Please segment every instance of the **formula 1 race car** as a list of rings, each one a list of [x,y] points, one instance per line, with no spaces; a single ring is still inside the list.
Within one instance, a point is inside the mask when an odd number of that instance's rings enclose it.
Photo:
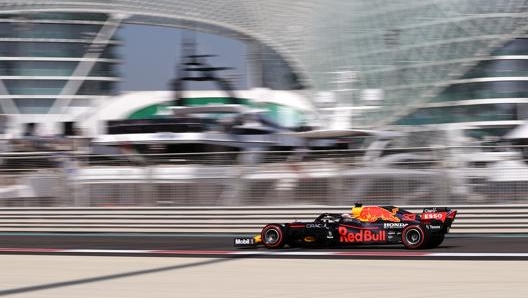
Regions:
[[[233,239],[235,247],[256,247],[260,245],[272,249],[281,248],[286,245],[290,247],[342,247],[360,244],[403,244],[406,249],[420,249],[437,247],[443,242],[445,234],[449,232],[451,225],[455,218],[457,211],[443,207],[424,208],[422,213],[415,213],[393,206],[363,206],[357,203],[352,209],[352,214],[328,213],[322,213],[312,221],[306,222],[276,223],[268,224],[262,229],[260,234],[253,237],[241,237]]]

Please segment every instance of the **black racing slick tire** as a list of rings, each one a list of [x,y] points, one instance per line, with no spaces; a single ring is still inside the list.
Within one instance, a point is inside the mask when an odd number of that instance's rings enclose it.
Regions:
[[[428,248],[433,248],[437,247],[444,241],[445,235],[446,234],[440,234],[442,235],[438,235],[432,236],[428,244]]]
[[[285,245],[286,239],[283,227],[278,224],[268,224],[262,229],[261,233],[261,237],[263,245],[267,248],[272,249],[281,248]]]
[[[408,225],[402,232],[402,241],[406,249],[420,249],[426,247],[429,239],[428,234],[422,226],[418,225]]]

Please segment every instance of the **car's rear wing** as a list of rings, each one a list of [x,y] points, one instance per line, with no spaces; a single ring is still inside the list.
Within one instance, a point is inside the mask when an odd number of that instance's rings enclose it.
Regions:
[[[447,232],[451,226],[457,214],[457,210],[453,209],[450,209],[446,207],[433,207],[431,208],[424,208],[422,213],[420,216],[421,222],[426,223],[441,223],[446,231]]]

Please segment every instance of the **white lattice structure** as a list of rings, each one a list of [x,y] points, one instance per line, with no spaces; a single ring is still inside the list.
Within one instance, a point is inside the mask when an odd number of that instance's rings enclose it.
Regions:
[[[270,0],[266,1],[206,0],[159,0],[155,1],[137,0],[57,0],[53,1],[19,0],[0,0],[0,10],[7,13],[41,12],[46,11],[101,12],[120,17],[127,16],[121,22],[151,24],[190,28],[212,33],[218,33],[255,42],[276,52],[290,67],[302,85],[308,86],[313,99],[319,91],[334,91],[337,106],[355,107],[372,106],[372,102],[362,98],[361,93],[364,89],[383,90],[383,109],[366,109],[361,117],[352,112],[354,126],[371,126],[390,122],[420,106],[485,57],[496,47],[525,33],[527,5],[525,0],[398,0]],[[68,104],[75,87],[72,83],[63,93],[64,98],[53,106],[52,112],[59,112]],[[8,110],[11,104],[9,95],[3,92],[3,109]],[[343,73],[354,74],[344,81],[340,79]]]

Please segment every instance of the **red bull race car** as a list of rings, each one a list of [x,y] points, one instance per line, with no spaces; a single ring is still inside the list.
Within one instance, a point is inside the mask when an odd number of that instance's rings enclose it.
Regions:
[[[323,213],[313,220],[308,222],[273,223],[265,225],[260,233],[252,237],[239,237],[234,239],[234,247],[253,247],[262,246],[272,249],[282,248],[286,246],[293,247],[337,247],[352,246],[360,244],[401,244],[408,249],[423,249],[437,247],[442,243],[455,218],[457,211],[446,207],[425,208],[421,213],[415,213],[393,206],[363,206],[357,203],[352,209],[351,214],[331,213]]]

